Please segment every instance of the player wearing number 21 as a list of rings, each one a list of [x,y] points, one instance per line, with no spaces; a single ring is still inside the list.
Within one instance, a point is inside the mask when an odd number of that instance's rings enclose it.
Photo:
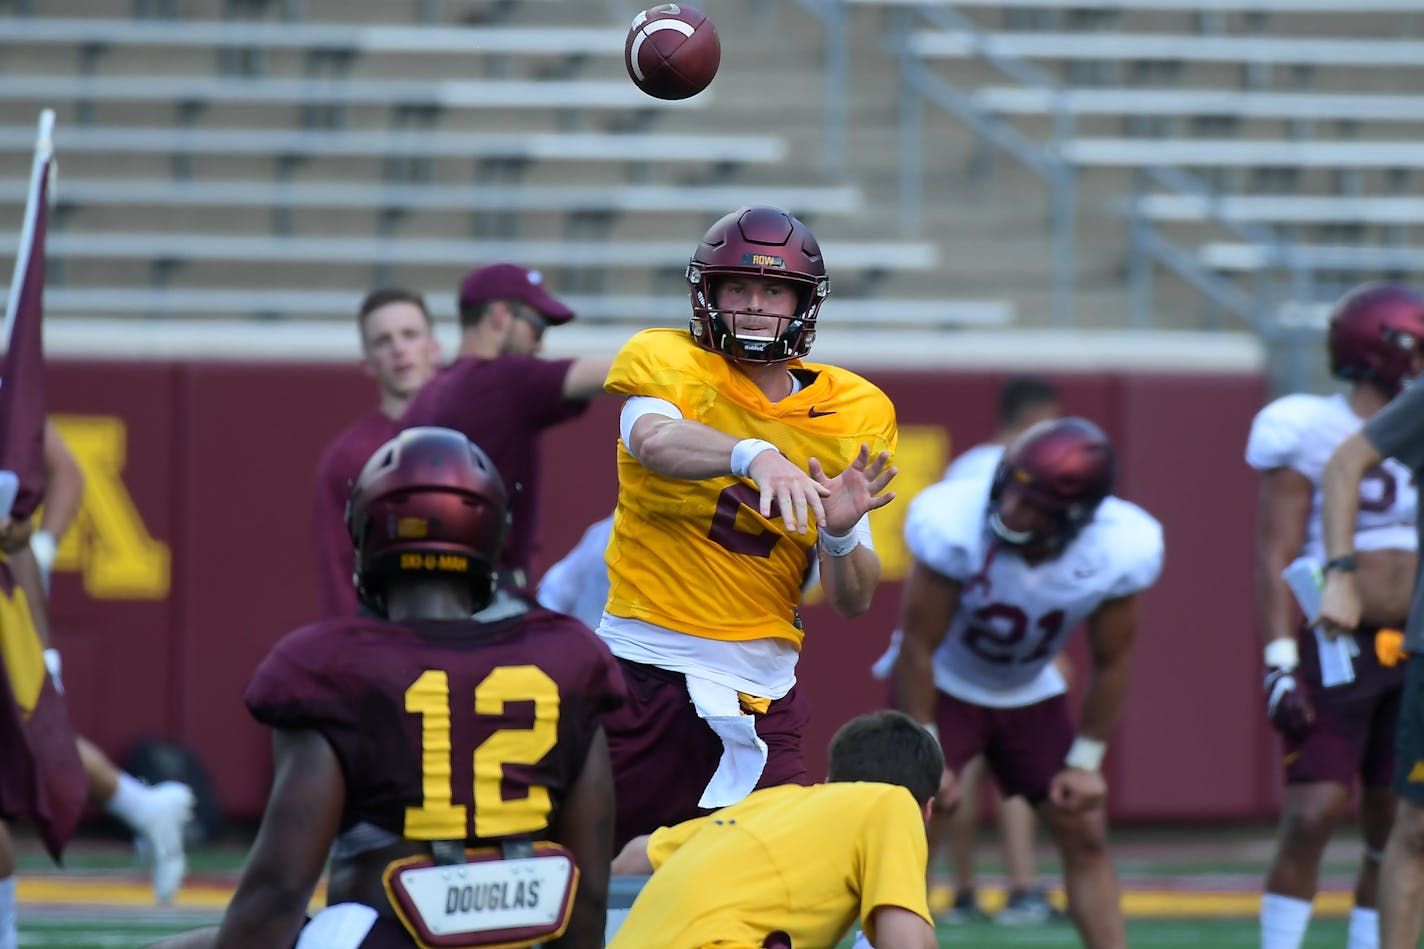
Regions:
[[[943,804],[954,799],[954,771],[982,753],[1006,798],[1021,795],[1038,809],[1060,848],[1070,916],[1089,949],[1117,949],[1126,945],[1116,874],[1106,848],[1106,785],[1099,768],[1127,688],[1131,653],[1139,617],[1139,594],[1157,580],[1164,559],[1161,526],[1139,507],[1111,495],[1116,467],[1114,446],[1097,426],[1078,417],[1037,423],[1010,444],[993,474],[940,482],[916,497],[907,515],[904,534],[914,561],[904,583],[900,620],[903,637],[893,673],[897,706],[940,737],[946,768],[940,793]],[[1073,629],[1085,620],[1091,646],[1090,676],[1075,737],[1063,678],[1051,662]]]
[[[348,507],[359,595],[373,615],[320,622],[288,634],[264,659],[245,692],[253,717],[274,729],[274,780],[262,824],[215,941],[221,947],[319,946],[334,949],[526,943],[521,938],[565,948],[602,946],[611,848],[612,783],[601,717],[621,700],[622,686],[614,659],[582,623],[522,601],[470,616],[488,605],[507,517],[505,490],[491,461],[461,434],[445,428],[408,428],[377,450],[357,478]],[[328,908],[306,923],[304,913],[330,853]]]
[[[607,558],[611,589],[598,632],[621,662],[630,700],[606,722],[617,792],[617,839],[622,842],[740,800],[757,787],[810,783],[800,737],[809,716],[794,676],[804,634],[798,611],[803,581],[817,561],[828,602],[840,615],[855,616],[867,610],[880,577],[880,563],[870,543],[868,513],[892,500],[890,458],[898,440],[893,405],[878,388],[847,370],[806,362],[829,284],[819,245],[805,225],[781,208],[758,206],[732,212],[711,226],[697,247],[686,270],[692,301],[691,330],[653,329],[634,336],[616,357],[604,388],[625,396],[618,453],[619,493]]]

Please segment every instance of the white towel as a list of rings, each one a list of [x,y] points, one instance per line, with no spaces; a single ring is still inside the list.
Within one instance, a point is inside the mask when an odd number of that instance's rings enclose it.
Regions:
[[[319,912],[304,927],[296,944],[296,949],[357,949],[369,933],[378,917],[377,911],[367,905],[347,902],[329,906]]]
[[[871,668],[872,676],[878,680],[885,680],[889,679],[899,652],[902,636],[901,630],[897,629],[892,632],[887,650],[875,661]]]
[[[1351,683],[1356,679],[1352,660],[1360,654],[1354,635],[1345,634],[1333,639],[1325,635],[1318,626],[1312,626],[1317,645],[1320,661],[1322,685],[1327,688]],[[1320,564],[1313,558],[1299,557],[1281,572],[1296,599],[1307,622],[1315,621],[1319,615],[1323,591],[1323,572]]]
[[[705,788],[699,801],[699,807],[716,808],[733,804],[747,796],[755,787],[760,778],[768,757],[768,745],[755,733],[755,717],[741,712],[739,695],[736,689],[688,674],[686,678],[689,695],[699,715],[722,740],[723,752],[716,771]]]
[[[1356,680],[1353,661],[1360,653],[1355,636],[1349,632],[1334,639],[1327,637],[1317,626],[1313,631],[1316,638],[1320,661],[1322,685],[1327,688],[1349,684]]]

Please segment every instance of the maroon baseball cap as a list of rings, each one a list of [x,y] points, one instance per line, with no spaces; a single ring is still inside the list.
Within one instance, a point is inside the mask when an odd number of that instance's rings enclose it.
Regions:
[[[478,304],[498,300],[516,300],[533,308],[552,325],[567,323],[575,317],[574,312],[551,295],[544,286],[541,273],[513,263],[502,262],[479,267],[469,272],[462,282],[459,295],[459,303],[462,308],[468,304]]]

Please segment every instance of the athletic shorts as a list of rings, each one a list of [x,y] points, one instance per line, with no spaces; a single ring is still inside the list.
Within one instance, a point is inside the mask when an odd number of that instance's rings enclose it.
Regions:
[[[604,719],[615,783],[616,803],[616,848],[636,836],[709,813],[697,805],[722,756],[722,739],[697,715],[682,674],[619,658],[628,696],[624,705]],[[810,716],[808,704],[794,687],[785,697],[772,701],[766,713],[754,713],[757,736],[768,745],[768,759],[756,788],[810,783],[801,739]]]
[[[976,705],[939,692],[936,719],[947,766],[957,772],[971,759],[982,753],[1005,798],[1020,795],[1036,806],[1046,798],[1052,778],[1062,769],[1076,732],[1070,715],[1066,695],[1059,695],[1030,705],[1013,708],[999,708]]]

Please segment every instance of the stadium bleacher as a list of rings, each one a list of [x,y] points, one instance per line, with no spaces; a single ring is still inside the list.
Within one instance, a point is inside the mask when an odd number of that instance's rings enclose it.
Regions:
[[[66,16],[63,4],[35,4],[0,34],[0,95],[0,166],[17,174],[0,184],[0,200],[19,201],[22,168],[34,136],[25,115],[45,105],[59,109],[56,150],[65,169],[50,246],[56,313],[95,312],[96,301],[109,300],[113,311],[171,318],[229,315],[338,318],[351,306],[350,288],[391,281],[438,289],[453,285],[465,267],[493,258],[515,258],[546,269],[569,292],[612,289],[605,271],[617,267],[618,279],[618,305],[600,308],[591,296],[580,309],[626,323],[663,310],[696,235],[718,214],[749,201],[785,204],[811,220],[843,220],[861,229],[831,240],[838,298],[886,292],[895,318],[977,326],[1013,317],[1012,303],[893,290],[900,274],[931,271],[940,260],[937,246],[859,224],[868,206],[859,183],[806,176],[793,162],[797,149],[774,121],[748,131],[709,130],[697,119],[719,100],[717,89],[687,102],[666,103],[641,95],[622,73],[624,20],[595,5],[556,11],[549,5],[502,4],[477,20],[410,23],[408,11],[315,4],[245,4],[247,17],[229,18],[233,5],[149,8],[148,15]],[[244,304],[223,273],[268,284]]]
[[[924,156],[924,168],[906,163],[911,206],[942,171],[931,144],[918,149],[915,138],[938,134],[946,122],[976,137],[966,165],[982,184],[991,174],[1005,202],[1032,202],[1073,233],[1056,246],[1072,246],[1078,292],[1119,281],[1125,255],[1134,279],[1157,267],[1191,278],[1139,284],[1122,297],[1089,292],[1095,314],[1105,305],[1138,325],[1157,325],[1255,298],[1254,312],[1237,314],[1260,330],[1280,311],[1321,303],[1290,298],[1303,287],[1326,296],[1352,280],[1407,271],[1419,209],[1406,198],[1424,161],[1418,128],[1424,114],[1413,95],[1424,45],[1410,0],[1342,4],[1328,0],[1016,0],[847,0],[848,17],[879,28],[888,47],[906,56],[901,94],[925,97],[930,116],[901,139]],[[1284,267],[1280,281],[1259,283],[1257,274]],[[1190,179],[1193,185],[1181,190],[1163,183]],[[1282,254],[1278,248],[1300,245],[1301,254]],[[1155,168],[1177,175],[1144,175]]]
[[[1,39],[0,120],[0,198],[15,194],[37,107],[58,107],[57,148],[65,171],[54,240],[62,289],[83,294],[108,288],[141,312],[186,315],[154,294],[223,293],[221,254],[246,276],[266,266],[275,300],[389,279],[445,288],[457,279],[462,253],[528,252],[580,294],[596,290],[664,302],[680,278],[674,259],[719,209],[752,199],[786,203],[832,234],[837,297],[890,300],[904,312],[975,313],[953,301],[990,301],[1022,325],[1043,325],[1052,309],[1050,236],[1018,225],[1047,218],[1050,196],[961,125],[936,112],[922,130],[927,176],[918,231],[904,234],[894,195],[905,172],[896,159],[896,47],[957,89],[983,120],[1007,127],[1075,169],[1075,279],[1080,325],[1125,325],[1133,315],[1120,277],[1133,240],[1122,211],[1190,245],[1240,242],[1221,222],[1254,222],[1283,239],[1329,246],[1356,239],[1406,245],[1420,207],[1399,198],[1424,160],[1416,129],[1424,110],[1397,77],[1413,75],[1424,44],[1396,14],[1417,8],[1410,0],[1367,0],[1346,10],[1326,0],[1027,0],[1004,5],[978,0],[849,0],[836,6],[848,20],[849,66],[856,79],[842,106],[854,119],[843,177],[826,171],[820,76],[828,33],[783,30],[788,14],[748,3],[718,12],[726,65],[709,95],[671,106],[640,96],[622,74],[620,5],[506,2],[468,9],[433,2],[394,10],[375,3],[100,4],[79,8],[60,1],[25,5]],[[1197,172],[1216,198],[1136,187],[1138,169],[1164,163]],[[1198,290],[1160,281],[1151,322],[1198,326]],[[305,286],[287,276],[277,253],[252,249],[270,236],[314,264],[306,274],[341,286]],[[653,250],[642,275],[622,265],[615,283],[587,274],[624,250]],[[1031,63],[1046,82],[1005,84],[1002,61]],[[216,304],[186,314],[242,311]],[[296,303],[252,314],[295,313]]]

